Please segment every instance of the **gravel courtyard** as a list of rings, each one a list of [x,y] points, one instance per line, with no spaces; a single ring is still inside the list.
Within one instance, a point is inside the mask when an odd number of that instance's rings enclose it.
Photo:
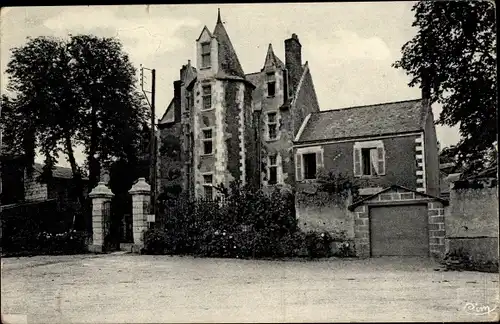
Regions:
[[[4,322],[21,323],[43,323],[206,322],[279,322],[398,321],[492,321],[498,318],[498,309],[486,314],[498,305],[499,285],[497,274],[473,272],[452,272],[434,271],[439,265],[424,259],[377,258],[364,260],[282,261],[265,261],[158,256],[146,256],[116,253],[105,255],[45,256],[26,258],[3,258],[1,273],[1,309]]]

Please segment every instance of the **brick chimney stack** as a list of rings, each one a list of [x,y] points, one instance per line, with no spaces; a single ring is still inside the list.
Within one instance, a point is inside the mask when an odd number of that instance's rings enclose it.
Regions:
[[[290,92],[291,96],[293,96],[295,92],[302,73],[302,52],[301,54],[302,47],[299,41],[298,36],[294,33],[291,38],[285,40],[285,65],[288,72],[288,76]]]

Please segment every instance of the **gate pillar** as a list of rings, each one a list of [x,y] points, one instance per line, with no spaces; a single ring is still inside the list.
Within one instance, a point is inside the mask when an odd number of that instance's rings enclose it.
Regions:
[[[88,247],[89,252],[103,252],[105,228],[105,221],[104,216],[106,212],[106,208],[109,208],[109,203],[114,195],[104,182],[99,182],[97,186],[89,193],[89,196],[92,200],[92,243]]]
[[[145,178],[139,178],[129,191],[132,197],[132,208],[133,230],[133,242],[132,251],[138,253],[144,245],[144,233],[147,229],[147,216],[149,212],[150,197],[151,191],[151,186],[146,182]]]

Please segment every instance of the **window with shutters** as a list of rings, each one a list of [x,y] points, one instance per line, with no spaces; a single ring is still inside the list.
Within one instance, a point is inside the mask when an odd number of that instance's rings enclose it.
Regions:
[[[202,43],[201,46],[201,63],[202,61],[201,67],[204,68],[209,68],[211,65],[211,47],[209,42],[205,43]]]
[[[266,120],[267,128],[267,140],[274,140],[278,139],[278,116],[277,112],[271,112],[267,113],[267,122]]]
[[[355,143],[354,148],[353,156],[354,162],[354,175],[359,177],[360,176],[378,176],[385,175],[385,150],[382,141],[376,141],[374,142],[359,142]]]
[[[213,130],[212,128],[208,128],[206,129],[202,129],[202,133],[203,137],[202,139],[203,145],[203,154],[205,155],[209,155],[213,154]]]
[[[316,180],[318,172],[324,167],[323,162],[323,149],[320,145],[315,147],[301,148],[297,149],[297,152],[295,157],[296,175],[296,181],[311,180]]]

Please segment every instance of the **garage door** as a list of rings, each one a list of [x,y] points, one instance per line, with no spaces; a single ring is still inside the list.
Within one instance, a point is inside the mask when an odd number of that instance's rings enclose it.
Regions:
[[[370,228],[372,256],[428,256],[429,249],[428,244],[427,205],[400,205],[394,206],[374,207],[370,208]]]

